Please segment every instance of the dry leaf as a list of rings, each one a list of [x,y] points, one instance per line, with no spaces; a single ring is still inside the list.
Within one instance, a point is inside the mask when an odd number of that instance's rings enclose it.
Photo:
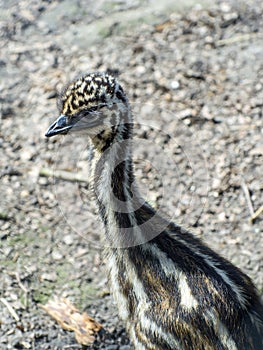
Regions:
[[[61,325],[63,329],[70,331],[74,331],[77,342],[83,345],[92,345],[95,339],[95,335],[103,328],[102,325],[97,322],[86,313],[85,312],[81,314],[79,310],[66,298],[59,298],[57,297],[52,300],[49,300],[48,303],[44,305],[39,306],[45,311]]]

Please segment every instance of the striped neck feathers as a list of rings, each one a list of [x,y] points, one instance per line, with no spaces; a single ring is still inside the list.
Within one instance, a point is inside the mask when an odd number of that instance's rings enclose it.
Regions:
[[[92,162],[92,185],[95,196],[102,220],[106,229],[106,244],[112,247],[129,247],[147,242],[155,236],[154,232],[160,233],[167,225],[167,221],[161,218],[151,206],[140,196],[135,182],[131,149],[132,123],[121,123],[115,131],[114,129],[112,134],[97,135],[95,141],[93,137],[94,154]],[[106,141],[102,136],[111,135]]]

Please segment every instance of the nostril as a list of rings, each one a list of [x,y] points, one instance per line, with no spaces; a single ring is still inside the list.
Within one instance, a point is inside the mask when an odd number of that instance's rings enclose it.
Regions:
[[[57,120],[57,126],[59,127],[63,127],[67,125],[67,117],[63,115]]]

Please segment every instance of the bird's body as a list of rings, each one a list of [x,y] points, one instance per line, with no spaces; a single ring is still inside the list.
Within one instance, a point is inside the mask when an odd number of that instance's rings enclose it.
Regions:
[[[166,220],[141,197],[134,183],[131,146],[132,130],[132,116],[127,97],[115,78],[107,74],[92,73],[75,81],[67,87],[61,98],[61,116],[48,130],[47,137],[73,130],[86,130],[93,144],[91,182],[101,217],[105,227],[105,253],[111,291],[118,307],[119,313],[125,324],[136,350],[263,350],[263,308],[253,284],[250,279],[231,263],[221,257],[183,228]]]

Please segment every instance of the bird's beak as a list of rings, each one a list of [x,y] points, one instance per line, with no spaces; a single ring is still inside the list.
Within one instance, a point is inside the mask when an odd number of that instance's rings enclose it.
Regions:
[[[50,126],[47,131],[45,135],[47,137],[49,137],[60,134],[66,134],[73,126],[73,125],[69,123],[68,117],[64,115],[60,115],[58,119],[52,124]]]

